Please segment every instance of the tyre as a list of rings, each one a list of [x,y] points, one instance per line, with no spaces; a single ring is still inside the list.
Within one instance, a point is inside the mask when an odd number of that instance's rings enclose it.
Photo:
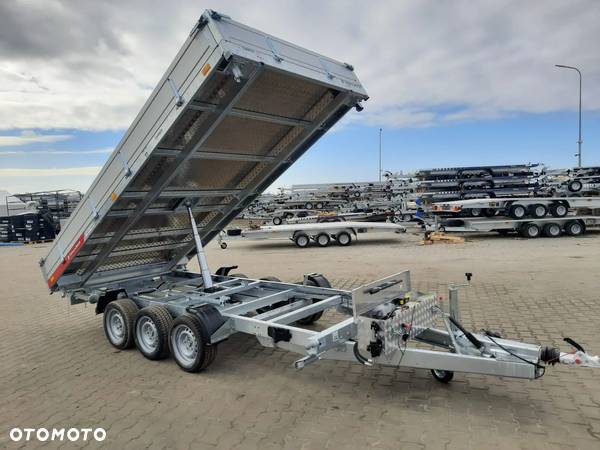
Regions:
[[[339,245],[343,246],[347,246],[351,244],[352,240],[352,239],[351,235],[347,232],[346,231],[342,231],[336,235],[336,239]]]
[[[545,205],[541,204],[535,204],[529,207],[529,215],[530,213],[531,217],[537,218],[541,218],[545,217],[548,211],[547,207]]]
[[[467,215],[471,217],[481,217],[483,214],[483,212],[481,208],[472,208],[468,210],[468,214]]]
[[[281,225],[283,221],[281,217],[277,216],[272,219],[272,223],[275,225]]]
[[[576,220],[572,220],[572,221],[567,222],[564,226],[565,233],[570,236],[577,236],[581,235],[585,233],[585,225],[582,223]]]
[[[234,278],[242,278],[246,279],[249,278],[248,276],[242,273],[233,273],[228,275],[228,276]]]
[[[508,215],[512,218],[518,220],[524,218],[527,214],[527,210],[525,206],[523,205],[517,204],[513,204],[509,207],[508,211]]]
[[[324,276],[320,275],[314,278],[310,278],[306,281],[308,286],[313,286],[320,287],[331,288],[331,285],[327,279]],[[323,314],[323,311],[319,311],[319,312],[303,318],[297,321],[298,324],[303,325],[309,325],[315,322],[321,318]],[[297,284],[303,284],[302,282]],[[315,302],[313,299],[313,303]]]
[[[559,224],[555,223],[549,223],[544,225],[543,230],[543,235],[546,237],[552,237],[550,238],[558,237],[561,235],[562,231],[561,227]]]
[[[431,369],[431,373],[435,380],[445,384],[449,383],[453,378],[454,376],[454,372],[452,371],[443,370]]]
[[[483,210],[483,215],[486,217],[493,217],[496,215],[497,211],[496,209],[491,208],[487,208]]]
[[[112,346],[121,350],[131,348],[135,345],[134,336],[134,324],[138,308],[136,304],[130,299],[125,298],[113,301],[109,303],[104,311],[103,323],[105,335]]]
[[[196,317],[189,314],[183,314],[173,321],[172,327],[169,336],[169,348],[174,359],[181,369],[187,372],[198,372],[204,370],[215,360],[217,346],[211,345],[207,342],[209,338],[207,331],[201,321]]]
[[[570,192],[579,192],[583,187],[583,185],[581,181],[575,180],[573,180],[569,182],[567,187]]]
[[[307,248],[310,243],[310,239],[308,235],[302,232],[298,232],[294,237],[294,243],[300,248]]]
[[[330,243],[331,239],[329,235],[325,233],[320,233],[320,234],[316,236],[315,241],[319,247],[327,247]]]
[[[173,321],[172,317],[165,307],[157,305],[154,305],[143,308],[138,311],[135,322],[134,334],[134,338],[136,346],[143,356],[151,360],[158,360],[166,358],[169,354],[169,332]]]
[[[521,236],[528,238],[536,238],[540,236],[541,232],[540,228],[534,223],[526,223],[521,226],[520,231]]]
[[[550,214],[554,217],[564,217],[568,214],[569,208],[565,204],[561,203],[552,203],[549,208]]]

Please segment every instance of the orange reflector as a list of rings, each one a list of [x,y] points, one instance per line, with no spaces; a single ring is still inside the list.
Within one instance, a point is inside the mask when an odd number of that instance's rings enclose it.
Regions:
[[[118,197],[116,193],[114,191],[111,195],[111,197],[112,201],[116,201]]]
[[[201,72],[205,77],[210,70],[211,68],[211,65],[208,63],[205,63],[201,69]]]

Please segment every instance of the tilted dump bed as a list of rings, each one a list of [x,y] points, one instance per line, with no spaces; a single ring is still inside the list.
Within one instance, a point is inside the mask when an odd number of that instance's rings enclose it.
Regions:
[[[52,246],[48,255],[40,263],[50,289],[74,290],[138,276],[151,276],[169,271],[194,253],[195,247],[186,208],[190,201],[203,243],[207,243],[293,163],[322,135],[351,108],[368,98],[351,66],[324,57],[243,25],[212,11],[205,11],[189,37]]]

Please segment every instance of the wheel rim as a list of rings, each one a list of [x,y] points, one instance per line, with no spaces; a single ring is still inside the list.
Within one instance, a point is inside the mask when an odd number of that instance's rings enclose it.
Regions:
[[[146,353],[153,353],[157,349],[159,340],[158,339],[158,331],[156,325],[152,319],[147,316],[143,316],[136,322],[136,335],[138,339],[138,344],[141,350]]]
[[[533,226],[528,228],[528,235],[531,237],[537,237],[539,233],[539,231],[535,226],[534,228]]]
[[[574,234],[580,234],[581,230],[581,225],[577,224],[573,224],[572,226],[571,224],[571,233]]]
[[[566,207],[563,205],[558,205],[556,208],[556,212],[559,216],[563,216],[566,215],[567,211]]]
[[[347,234],[343,234],[338,237],[338,242],[343,245],[346,245],[349,241],[349,237]]]
[[[560,232],[560,227],[556,226],[558,225],[552,225],[554,226],[550,227],[550,234],[553,236],[557,236]]]
[[[540,217],[544,216],[546,211],[544,207],[542,206],[537,206],[535,210],[536,216]]]
[[[308,238],[304,236],[302,236],[298,238],[297,241],[299,245],[299,246],[304,247],[308,245]]]
[[[517,207],[516,209],[515,207],[515,216],[520,218],[525,216],[526,213],[525,208],[521,207]]]
[[[318,237],[318,241],[319,245],[324,246],[328,244],[329,240],[330,239],[326,236],[322,235]]]
[[[113,343],[118,344],[122,343],[125,339],[126,335],[126,328],[125,321],[122,315],[118,310],[114,309],[110,309],[107,314],[106,322],[107,326],[106,328],[107,332],[109,338]]]
[[[448,373],[444,370],[432,369],[432,371],[435,375],[436,377],[440,378],[444,378],[447,374]]]
[[[183,365],[186,367],[192,366],[196,361],[198,354],[198,342],[194,333],[187,325],[177,325],[173,331],[171,339],[174,357]]]

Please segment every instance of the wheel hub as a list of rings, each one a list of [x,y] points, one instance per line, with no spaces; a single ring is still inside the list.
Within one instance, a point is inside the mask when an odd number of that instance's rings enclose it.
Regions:
[[[112,310],[109,312],[108,325],[108,332],[109,336],[113,342],[118,343],[124,339],[125,335],[125,323],[123,317],[118,311]]]

